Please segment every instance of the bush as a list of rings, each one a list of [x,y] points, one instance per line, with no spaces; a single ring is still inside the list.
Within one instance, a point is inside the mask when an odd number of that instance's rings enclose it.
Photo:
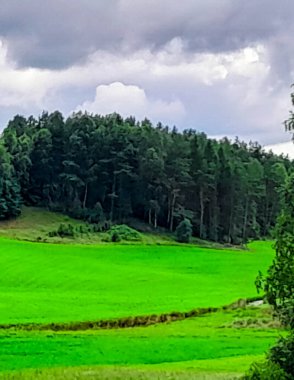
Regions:
[[[284,337],[280,338],[276,345],[270,350],[270,360],[276,364],[286,372],[290,377],[288,378],[294,379],[294,334],[292,330],[290,335],[284,338]]]
[[[185,243],[189,243],[191,239],[192,235],[192,225],[189,219],[185,219],[177,226],[176,231],[176,238],[178,242]]]
[[[122,240],[120,234],[119,235],[118,231],[113,231],[111,235],[111,241],[114,242],[120,242]]]
[[[268,357],[268,361],[263,363],[253,363],[248,373],[244,379],[247,380],[279,380],[294,379],[294,336],[292,331],[289,336],[280,338],[276,345],[271,349]]]
[[[262,363],[253,363],[247,374],[245,375],[244,380],[286,380],[291,378],[287,377],[282,368],[278,365],[270,361]]]
[[[64,237],[74,237],[76,232],[74,227],[72,224],[68,223],[69,224],[61,223],[58,228],[59,229],[49,232],[49,237],[54,237],[58,236],[63,238]]]
[[[142,240],[142,236],[139,232],[134,229],[129,227],[126,225],[117,225],[110,228],[109,232],[111,236],[112,237],[114,233],[115,233],[120,236],[121,240],[130,241],[140,241]]]
[[[69,223],[67,224],[61,223],[59,226],[57,231],[59,236],[62,237],[73,237],[75,236],[75,232],[74,227],[73,225]]]

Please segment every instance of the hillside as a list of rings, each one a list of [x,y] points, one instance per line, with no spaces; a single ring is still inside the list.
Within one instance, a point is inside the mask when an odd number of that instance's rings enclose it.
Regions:
[[[27,207],[23,206],[20,216],[4,221],[0,221],[0,237],[23,241],[65,244],[105,244],[110,242],[110,232],[97,232],[87,231],[90,225],[81,220],[75,219],[63,214],[36,207]],[[136,240],[132,239],[130,240],[122,239],[118,244],[122,244],[173,245],[180,245],[175,240],[175,236],[164,229],[155,229],[144,223],[135,219],[130,219],[129,225],[140,232],[140,239]],[[86,232],[76,234],[73,238],[69,237],[50,236],[50,232],[58,230],[60,224],[70,224],[78,230],[81,228]],[[191,241],[191,243],[200,247],[223,248],[223,245],[199,239],[194,237]]]
[[[244,372],[252,360],[261,358],[280,332],[271,322],[271,315],[269,309],[222,310],[222,306],[230,304],[238,299],[257,296],[254,281],[259,270],[265,271],[274,255],[271,242],[250,243],[247,250],[230,249],[194,239],[193,244],[178,244],[171,234],[154,232],[138,221],[132,220],[132,226],[145,232],[136,232],[140,237],[139,241],[110,242],[108,233],[83,233],[72,238],[50,237],[50,233],[62,224],[71,224],[76,228],[87,227],[86,223],[72,219],[67,216],[42,209],[25,207],[20,217],[0,223],[0,264],[1,268],[0,287],[0,371],[13,371],[6,375],[0,373],[0,379],[48,379],[52,378],[77,379],[89,378],[89,372],[96,378],[98,372],[102,379],[149,379],[153,378],[198,379],[230,379]],[[121,320],[139,321],[147,318],[146,327],[117,328]],[[188,317],[193,309],[219,307],[218,312],[197,317]],[[107,324],[107,329],[91,328],[97,322]],[[186,315],[184,319],[170,323],[176,315]],[[198,244],[207,244],[208,249]],[[168,319],[162,319],[168,313]]]
[[[86,230],[90,227],[88,224],[80,220],[74,219],[66,215],[59,213],[50,211],[43,208],[33,207],[27,207],[23,206],[21,215],[12,219],[0,222],[0,236],[23,241],[56,243],[71,244],[75,244],[79,243],[84,244],[107,243],[109,236],[107,233],[96,233]],[[152,244],[176,243],[171,235],[165,233],[147,232],[142,235],[142,241],[139,243]],[[51,231],[57,231],[61,223],[66,225],[70,224],[78,230],[81,228],[85,231],[82,233],[77,233],[74,238],[68,237],[50,236]],[[143,224],[138,222],[138,226],[142,227]],[[126,244],[128,241],[122,241],[121,244]],[[204,246],[207,243],[203,242]]]

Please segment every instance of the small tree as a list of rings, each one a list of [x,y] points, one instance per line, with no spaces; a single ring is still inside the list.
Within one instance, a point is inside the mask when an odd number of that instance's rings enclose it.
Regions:
[[[192,225],[189,219],[185,219],[177,226],[176,231],[176,238],[178,242],[185,243],[189,243],[191,239],[192,235]]]
[[[283,211],[280,217],[279,217],[276,229],[276,256],[273,263],[269,269],[267,277],[264,286],[265,293],[269,303],[272,304],[283,323],[290,326],[290,328],[294,329],[294,316],[293,312],[294,306],[294,174],[292,174],[287,181],[285,189],[285,203]]]
[[[245,379],[252,380],[275,379],[294,379],[294,174],[292,174],[287,181],[285,189],[285,195],[283,211],[278,220],[276,231],[276,242],[275,247],[276,251],[276,255],[272,265],[269,269],[266,279],[264,281],[261,272],[257,280],[257,287],[264,290],[267,301],[271,304],[282,323],[290,328],[290,333],[286,338],[281,338],[275,346],[270,351],[267,362],[262,364],[253,364],[248,374]],[[273,376],[272,368],[276,368],[277,373],[276,377],[269,377],[269,372]]]

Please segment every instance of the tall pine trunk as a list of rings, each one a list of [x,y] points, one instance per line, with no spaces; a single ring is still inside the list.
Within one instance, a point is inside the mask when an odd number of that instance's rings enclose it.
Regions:
[[[86,207],[87,198],[88,194],[88,183],[86,183],[85,188],[84,196],[83,201],[83,209],[87,208]]]
[[[151,207],[149,207],[148,216],[148,221],[149,225],[152,225],[152,211]]]
[[[173,189],[172,194],[170,209],[170,224],[169,228],[171,232],[173,231],[174,217],[175,203],[176,205],[177,191]]]
[[[201,186],[199,194],[200,206],[200,228],[199,233],[201,240],[203,237],[203,230],[204,224],[203,226],[204,218],[204,198],[203,189]]]
[[[110,219],[112,221],[113,221],[114,209],[115,194],[116,186],[116,174],[114,174],[112,187],[111,202]]]
[[[245,210],[243,226],[243,244],[245,243],[247,235],[246,233],[247,231],[248,212],[249,204],[249,200],[247,195],[246,201]]]

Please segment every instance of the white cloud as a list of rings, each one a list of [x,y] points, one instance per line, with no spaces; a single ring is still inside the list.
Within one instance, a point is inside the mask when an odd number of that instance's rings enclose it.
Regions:
[[[150,50],[140,50],[129,55],[116,54],[103,51],[98,51],[88,57],[85,63],[61,70],[23,69],[18,69],[13,62],[9,62],[7,58],[7,50],[4,45],[0,43],[0,89],[5,103],[5,91],[15,96],[15,104],[26,94],[25,106],[31,102],[41,101],[53,89],[57,90],[65,86],[91,86],[95,83],[108,83],[119,81],[128,83],[133,82],[141,86],[153,81],[168,81],[172,80],[192,82],[194,85],[199,84],[212,85],[218,82],[226,80],[228,76],[243,77],[253,77],[266,75],[269,68],[260,61],[260,46],[253,48],[248,48],[229,54],[217,54],[201,53],[193,54],[184,52],[185,43],[179,38],[174,38],[160,51],[155,53]],[[12,96],[9,101],[10,106],[14,100]]]
[[[289,106],[289,88],[277,81],[272,81],[270,59],[267,47],[260,44],[228,53],[192,53],[186,49],[186,41],[176,36],[158,51],[143,49],[128,54],[103,51],[97,51],[89,56],[85,62],[60,70],[24,68],[20,69],[8,59],[6,46],[0,43],[0,108],[17,107],[29,112],[57,109],[64,111],[60,105],[68,104],[67,111],[78,108],[103,114],[116,111],[124,115],[134,115],[138,118],[148,117],[153,120],[185,128],[195,127],[211,134],[238,135],[247,140],[251,139],[269,143],[283,139],[282,121],[287,118]],[[91,95],[96,90],[95,99],[89,100]],[[70,96],[78,92],[80,96]]]
[[[294,159],[294,146],[293,142],[287,142],[283,143],[270,145],[264,147],[266,151],[271,151],[276,154],[280,155],[281,154],[287,155],[292,159]]]
[[[7,55],[7,47],[0,41],[0,106],[4,107],[19,106],[23,108],[29,107],[33,104],[41,107],[43,98],[47,95],[50,89],[50,71],[30,68],[24,69],[18,69],[14,63],[8,60]]]
[[[147,97],[145,91],[137,86],[131,85],[126,85],[120,82],[115,82],[108,85],[97,85],[95,99],[92,101],[87,101],[77,107],[76,111],[82,110],[98,114],[108,114],[114,112],[118,113],[125,117],[131,115],[135,115],[138,119],[142,119],[146,117],[150,118],[154,121],[162,121],[168,123],[172,123],[181,120],[185,114],[185,110],[183,105],[180,101],[176,100],[169,102],[157,99],[151,99]]]

